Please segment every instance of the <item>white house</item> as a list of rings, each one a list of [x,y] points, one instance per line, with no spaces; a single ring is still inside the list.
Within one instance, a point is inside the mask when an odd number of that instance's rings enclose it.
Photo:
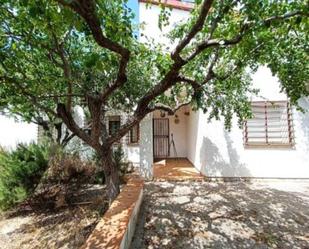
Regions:
[[[0,114],[0,146],[9,149],[14,149],[18,143],[26,143],[35,142],[37,138],[37,134],[38,128],[35,124],[30,124],[23,122],[21,122],[13,118],[10,118]]]
[[[226,131],[222,121],[207,121],[208,116],[200,110],[194,112],[190,106],[183,107],[177,111],[175,115],[170,116],[166,113],[157,110],[144,118],[138,126],[134,127],[131,131],[123,140],[124,147],[128,161],[132,162],[140,168],[141,174],[151,178],[153,170],[153,163],[155,159],[174,158],[186,158],[203,174],[209,177],[247,177],[270,178],[309,178],[309,113],[302,113],[289,106],[287,96],[280,92],[280,85],[277,79],[273,76],[268,68],[261,66],[256,74],[252,75],[254,87],[260,89],[260,98],[252,96],[252,103],[254,119],[248,120],[243,129],[239,129],[235,118],[231,132]],[[140,39],[143,43],[148,37],[172,47],[164,35],[178,22],[188,17],[192,5],[186,1],[166,0],[165,3],[172,7],[169,25],[162,31],[157,27],[160,10],[156,0],[138,0],[139,23],[144,23],[144,29],[140,31]],[[116,112],[110,114],[108,125],[109,133],[119,127],[126,116]],[[299,99],[299,105],[309,111],[309,99]],[[0,125],[0,145],[4,134],[9,132],[2,129],[3,123],[2,119]]]
[[[222,121],[207,121],[208,116],[201,111],[192,111],[190,106],[182,107],[173,117],[158,111],[153,113],[141,122],[139,147],[128,147],[128,157],[138,158],[138,151],[140,158],[140,166],[143,173],[152,174],[153,159],[175,157],[186,158],[202,173],[210,177],[248,177],[271,178],[309,178],[309,113],[301,113],[288,105],[287,96],[280,92],[280,85],[276,77],[273,77],[269,69],[265,67],[260,67],[257,72],[252,76],[254,87],[260,89],[260,98],[256,97],[252,98],[253,113],[256,118],[249,120],[243,129],[239,129],[235,118],[231,132],[226,131]],[[192,5],[186,1],[176,1],[168,0],[164,2],[172,8],[170,19],[170,25],[161,32],[158,27],[158,19],[160,8],[155,0],[151,1],[139,0],[139,22],[144,24],[143,36],[139,37],[143,41],[149,37],[166,44],[169,42],[164,35],[178,22],[188,17]],[[304,98],[299,101],[300,106],[309,110],[309,99]],[[174,44],[169,44],[172,48]]]

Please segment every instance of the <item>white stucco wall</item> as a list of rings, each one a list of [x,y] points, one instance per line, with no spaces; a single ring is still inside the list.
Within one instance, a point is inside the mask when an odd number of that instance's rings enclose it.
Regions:
[[[234,121],[233,127],[231,132],[225,131],[222,121],[217,121],[207,122],[207,115],[200,111],[196,112],[190,111],[190,115],[186,117],[186,122],[179,122],[184,126],[173,127],[174,122],[170,119],[170,133],[173,132],[178,154],[182,156],[187,156],[198,169],[208,176],[253,177],[309,178],[309,114],[303,114],[294,110],[293,113],[295,136],[295,148],[291,149],[245,149],[243,145],[242,130],[238,128],[236,118]],[[144,3],[139,3],[139,9],[140,23],[144,23],[144,29],[140,31],[140,40],[144,42],[148,41],[147,38],[153,38],[156,42],[165,44],[171,51],[176,44],[170,44],[165,34],[174,27],[175,23],[185,20],[189,15],[189,12],[173,9],[170,18],[171,23],[161,31],[158,27],[158,16],[161,9],[157,6],[153,5],[148,9]],[[252,100],[287,100],[285,94],[281,93],[279,84],[267,68],[262,67],[253,75],[254,87],[261,89],[260,94],[264,98],[253,96]],[[300,104],[309,110],[309,100],[302,99]],[[145,134],[152,138],[152,134],[147,130],[153,125],[149,123],[148,129],[145,129]],[[150,160],[150,153],[141,160],[142,161],[147,158]],[[152,147],[152,144],[147,144]]]
[[[29,124],[24,122],[19,122],[15,120],[12,118],[10,118],[0,115],[0,146],[10,149],[14,149],[18,143],[26,143],[35,142],[37,139],[37,126],[33,124]]]
[[[189,12],[187,11],[176,9],[172,9],[169,20],[170,24],[164,27],[160,30],[158,26],[158,20],[161,9],[159,6],[155,5],[148,4],[148,6],[144,3],[139,3],[139,22],[143,24],[143,28],[140,31],[140,41],[145,42],[150,41],[147,39],[152,38],[157,43],[163,44],[171,50],[176,46],[176,43],[171,45],[168,38],[167,40],[166,34],[171,30],[172,30],[175,25],[180,22],[187,19],[189,16]]]
[[[255,74],[252,75],[253,87],[259,89],[260,91],[258,95],[259,96],[252,96],[252,101],[267,100],[287,100],[287,97],[285,93],[281,92],[280,91],[280,85],[277,78],[273,76],[270,70],[265,66],[260,66]]]
[[[295,136],[295,148],[285,149],[266,148],[252,149],[245,149],[243,145],[243,137],[242,130],[238,128],[236,118],[234,121],[232,131],[228,132],[224,129],[223,121],[215,121],[207,122],[207,115],[199,111],[195,113],[191,111],[188,123],[188,158],[193,164],[207,176],[242,177],[263,177],[286,178],[309,178],[309,113],[303,114],[293,109],[293,121]],[[270,71],[262,66],[253,77],[254,86],[261,89],[260,94],[270,100],[285,100],[286,96],[280,92],[280,87],[276,78],[271,75]],[[301,99],[300,105],[309,110],[309,99]]]
[[[152,123],[153,117],[152,113],[149,113],[140,123],[140,172],[142,176],[150,180],[153,176],[153,136]]]
[[[140,146],[138,145],[130,145],[130,144],[125,146],[125,151],[127,158],[128,161],[132,162],[134,166],[139,166],[140,162]]]

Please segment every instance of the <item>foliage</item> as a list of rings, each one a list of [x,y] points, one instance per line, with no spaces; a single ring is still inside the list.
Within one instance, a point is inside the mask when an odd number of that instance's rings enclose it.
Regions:
[[[1,61],[0,72],[4,84],[0,89],[1,105],[9,109],[11,113],[20,113],[24,119],[30,121],[38,111],[54,110],[58,102],[66,101],[69,97],[64,94],[68,91],[68,84],[64,69],[65,63],[69,63],[70,78],[74,80],[73,92],[75,104],[84,105],[84,98],[78,99],[86,94],[96,94],[109,85],[117,76],[119,62],[116,54],[101,46],[93,39],[90,25],[73,11],[55,2],[41,0],[7,1],[1,3],[0,54]],[[230,120],[232,113],[237,113],[239,120],[248,116],[248,92],[252,91],[247,69],[249,67],[254,71],[259,64],[267,64],[282,82],[282,89],[287,92],[294,104],[300,97],[308,94],[305,84],[308,78],[308,63],[302,63],[308,60],[308,32],[308,22],[306,17],[297,16],[284,21],[264,22],[267,18],[295,11],[308,11],[304,1],[284,1],[274,2],[265,0],[257,1],[233,1],[228,0],[213,2],[212,11],[207,17],[202,29],[196,36],[193,42],[180,53],[183,58],[191,54],[197,45],[209,37],[213,20],[220,19],[211,37],[223,39],[218,51],[220,57],[213,71],[219,76],[214,78],[194,94],[191,84],[180,84],[172,86],[171,96],[167,97],[163,92],[154,98],[153,103],[160,102],[173,106],[178,100],[179,92],[185,87],[188,93],[188,100],[193,93],[193,100],[197,107],[201,107],[206,111],[211,110],[211,117],[225,117]],[[170,69],[173,62],[163,46],[153,41],[140,43],[134,35],[131,21],[134,15],[122,0],[109,2],[99,0],[95,10],[100,18],[105,36],[130,50],[131,55],[127,70],[127,82],[109,97],[105,107],[133,111],[140,99],[147,93],[148,89],[158,83]],[[215,49],[205,49],[181,69],[182,74],[199,82],[203,81]],[[199,8],[201,1],[196,1],[198,5],[187,22],[179,25],[170,34],[171,43],[184,38],[195,23],[199,15]],[[253,23],[237,46],[225,46],[223,41],[239,34],[242,24]],[[163,8],[160,26],[164,25],[169,19],[169,9]],[[32,96],[40,96],[36,105]],[[235,66],[239,67],[231,74],[231,69]],[[224,77],[230,74],[228,80]],[[47,111],[47,115],[52,115]]]
[[[30,194],[31,194],[39,183],[48,165],[48,150],[46,146],[41,146],[34,144],[27,145],[19,144],[15,150],[10,152],[10,151],[1,150],[0,153],[0,209],[6,209],[26,198]]]
[[[133,171],[133,167],[129,161],[128,163],[125,159],[125,154],[122,145],[118,145],[113,147],[113,163],[118,170],[119,175],[122,176]],[[98,168],[95,177],[96,182],[99,183],[103,183],[105,182],[105,178],[104,171],[100,170],[100,168]],[[94,162],[95,160],[96,165],[98,165],[102,162],[100,162],[100,159],[97,154],[97,153],[94,152],[93,157]]]
[[[132,23],[133,13],[126,5],[127,0],[106,1],[58,0],[54,1],[42,0],[2,0],[0,6],[0,106],[12,113],[21,115],[26,120],[32,120],[37,111],[65,124],[68,129],[96,151],[100,156],[105,172],[116,172],[111,170],[110,158],[112,146],[149,113],[158,109],[173,113],[181,105],[190,103],[194,108],[200,108],[209,113],[209,118],[224,118],[226,127],[230,129],[232,116],[236,115],[240,124],[251,115],[249,104],[250,97],[258,91],[252,88],[250,74],[256,70],[260,64],[267,65],[280,80],[283,90],[295,105],[300,97],[309,95],[307,84],[309,76],[308,63],[308,5],[306,1],[300,0],[289,1],[251,0],[195,1],[196,6],[186,22],[177,24],[169,35],[170,43],[174,49],[151,39],[137,39]],[[106,127],[102,122],[111,108],[126,112],[130,116],[115,134],[109,135]],[[78,125],[73,118],[73,107],[79,105],[89,114],[91,127],[87,129]],[[158,25],[163,29],[169,22],[168,8],[163,8]],[[117,184],[107,180],[109,190],[119,190]]]
[[[55,145],[57,146],[53,146],[49,163],[49,167],[43,182],[58,184],[68,184],[72,182],[77,182],[78,184],[85,183],[89,183],[93,182],[96,175],[96,167],[94,162],[87,160],[82,160],[78,154],[71,154],[67,152],[60,146]]]
[[[130,163],[125,160],[125,154],[122,146],[120,145],[119,145],[114,149],[113,154],[113,160],[114,164],[117,168],[121,176],[132,171],[131,166],[130,168]]]
[[[118,169],[120,169],[121,164],[124,162],[124,157],[125,155],[123,149],[121,145],[120,145],[116,147],[113,154],[113,160]]]

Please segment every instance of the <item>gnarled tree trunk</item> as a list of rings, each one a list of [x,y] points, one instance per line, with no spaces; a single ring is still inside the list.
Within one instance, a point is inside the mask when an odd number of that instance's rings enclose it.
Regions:
[[[120,181],[119,176],[118,169],[113,160],[113,153],[111,148],[107,149],[106,149],[100,153],[101,157],[101,161],[105,176],[106,185],[107,189],[107,195],[109,199],[109,205],[115,199],[120,192]]]

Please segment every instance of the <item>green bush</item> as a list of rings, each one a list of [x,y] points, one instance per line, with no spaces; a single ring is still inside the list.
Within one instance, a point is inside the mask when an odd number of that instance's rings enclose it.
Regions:
[[[121,145],[117,146],[113,151],[113,160],[115,164],[119,171],[121,171],[122,167],[122,166],[124,163],[125,154],[123,149]]]
[[[133,167],[132,163],[128,162],[126,159],[126,157],[122,146],[120,145],[116,147],[113,152],[113,160],[115,165],[118,169],[119,175],[122,176],[133,171]]]
[[[6,151],[2,149],[0,151],[0,209],[6,209],[25,199],[30,194],[31,194],[39,183],[44,173],[48,166],[48,146],[42,146],[34,144],[26,145],[20,143],[14,151]]]
[[[121,145],[120,145],[113,147],[113,152],[112,157],[114,165],[117,167],[120,177],[126,173],[127,173],[127,164],[125,161],[125,154],[123,149]],[[100,158],[96,152],[93,152],[92,157],[92,161],[94,161],[97,166],[97,168],[95,176],[95,183],[100,184],[104,184],[106,179],[105,178],[105,174],[103,169],[101,165],[101,161]]]

